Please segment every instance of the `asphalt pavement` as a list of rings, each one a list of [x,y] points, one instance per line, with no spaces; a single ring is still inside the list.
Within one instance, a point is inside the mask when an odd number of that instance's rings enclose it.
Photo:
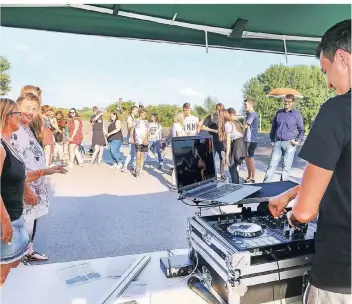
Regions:
[[[177,200],[177,193],[169,191],[171,177],[167,171],[161,172],[156,169],[157,163],[152,161],[146,166],[146,171],[138,179],[128,173],[118,172],[107,164],[89,166],[86,159],[86,164],[83,168],[74,167],[65,175],[52,176],[50,182],[52,195],[50,202],[50,213],[39,220],[35,242],[35,249],[48,255],[49,259],[48,263],[116,256],[178,248],[187,248],[186,234],[187,218],[194,215],[199,210],[188,206]],[[262,181],[270,156],[271,148],[264,140],[257,149],[256,161],[258,170],[257,175],[257,182]],[[292,179],[299,181],[303,171],[304,162],[296,157],[292,168]],[[108,151],[104,150],[104,158],[107,163],[111,161]],[[240,171],[242,177],[246,177],[246,168],[243,164]],[[169,150],[166,159],[166,164],[171,165]],[[122,151],[126,153],[128,147],[124,146]]]

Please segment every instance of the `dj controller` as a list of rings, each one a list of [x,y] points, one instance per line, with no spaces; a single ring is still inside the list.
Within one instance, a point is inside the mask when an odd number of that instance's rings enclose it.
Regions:
[[[314,241],[317,219],[307,224],[299,224],[294,230],[289,224],[285,214],[282,218],[276,219],[268,214],[266,215],[260,214],[248,208],[244,207],[241,213],[235,214],[230,214],[214,216],[206,216],[202,218],[239,252],[244,251],[250,251],[252,259],[267,257],[286,258],[304,254],[314,253]]]

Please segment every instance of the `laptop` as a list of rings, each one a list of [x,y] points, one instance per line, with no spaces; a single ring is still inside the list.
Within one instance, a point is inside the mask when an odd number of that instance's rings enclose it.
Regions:
[[[182,196],[199,201],[203,201],[230,204],[235,204],[261,189],[259,186],[241,185],[221,182],[217,178],[213,146],[213,140],[211,135],[200,135],[196,136],[190,136],[176,137],[172,138],[171,142],[176,180],[177,190]]]

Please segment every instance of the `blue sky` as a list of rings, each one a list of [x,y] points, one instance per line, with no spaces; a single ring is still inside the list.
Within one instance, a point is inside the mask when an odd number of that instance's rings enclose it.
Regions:
[[[7,28],[1,27],[1,52],[11,63],[10,75],[12,90],[7,96],[16,100],[23,85],[32,84],[39,86],[43,92],[43,103],[55,106],[79,108],[96,105],[104,107],[121,97],[125,100],[131,100],[145,104],[181,104],[188,102],[201,105],[207,95],[214,96],[226,106],[240,109],[243,84],[251,78],[262,72],[272,64],[285,63],[284,55],[213,49],[206,53],[205,48],[158,43],[152,43],[120,39]],[[304,64],[319,64],[315,58],[309,57],[289,56],[289,65]]]

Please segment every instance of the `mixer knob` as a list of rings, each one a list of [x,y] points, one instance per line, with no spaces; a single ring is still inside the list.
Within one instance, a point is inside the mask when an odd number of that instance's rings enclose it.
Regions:
[[[285,238],[289,238],[290,236],[290,230],[285,230]]]
[[[281,222],[280,224],[280,228],[282,228],[282,230],[285,226],[285,223]]]
[[[265,224],[261,224],[262,229],[266,229],[267,227],[267,225]]]

